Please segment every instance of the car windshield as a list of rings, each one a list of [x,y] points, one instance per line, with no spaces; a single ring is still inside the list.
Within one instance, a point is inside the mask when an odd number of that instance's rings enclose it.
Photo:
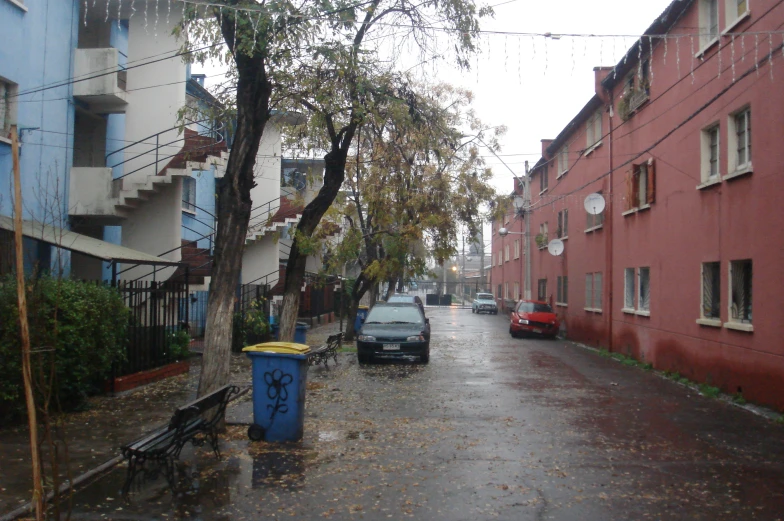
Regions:
[[[423,319],[420,311],[417,306],[406,306],[376,305],[368,314],[365,324],[423,324]]]
[[[518,307],[518,312],[525,312],[529,313],[533,312],[552,313],[552,309],[549,305],[545,304],[530,302],[521,302]]]
[[[476,298],[478,299],[476,300],[494,300],[494,296],[492,294],[484,293],[478,293]]]

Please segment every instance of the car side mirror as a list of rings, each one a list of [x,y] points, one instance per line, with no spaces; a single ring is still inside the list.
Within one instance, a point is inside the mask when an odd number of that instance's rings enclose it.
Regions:
[[[429,318],[425,318],[425,322],[426,324],[430,324],[430,322]]]

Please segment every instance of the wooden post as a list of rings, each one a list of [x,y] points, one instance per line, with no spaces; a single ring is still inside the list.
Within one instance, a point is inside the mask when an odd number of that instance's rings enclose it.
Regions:
[[[27,409],[32,463],[33,493],[32,503],[35,509],[36,521],[43,521],[44,517],[43,504],[43,493],[39,449],[37,437],[38,432],[36,411],[32,387],[32,380],[30,358],[30,338],[27,311],[23,256],[22,213],[23,209],[22,202],[21,179],[19,160],[19,147],[17,129],[16,125],[11,126],[13,172],[14,178],[14,222],[17,289],[21,343],[22,345],[22,367],[26,405]]]

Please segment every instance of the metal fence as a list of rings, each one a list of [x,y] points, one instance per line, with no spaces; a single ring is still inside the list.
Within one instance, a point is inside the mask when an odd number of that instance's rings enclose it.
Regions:
[[[479,282],[455,282],[423,281],[413,280],[404,283],[404,290],[410,295],[416,295],[420,297],[426,306],[442,306],[471,307],[472,302],[478,293],[492,293],[490,285]]]
[[[117,288],[131,313],[128,331],[128,342],[126,350],[126,360],[115,367],[114,376],[121,376],[159,367],[171,362],[177,354],[172,348],[175,334],[181,329],[188,329],[188,306],[181,305],[188,297],[188,283],[168,281],[163,282],[137,281],[118,281]]]
[[[315,318],[325,314],[334,312],[336,304],[335,285],[333,281],[322,286],[308,285],[300,297],[299,317]]]

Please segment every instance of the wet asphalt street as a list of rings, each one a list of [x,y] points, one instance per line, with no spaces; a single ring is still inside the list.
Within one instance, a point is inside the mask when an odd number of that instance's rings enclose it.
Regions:
[[[784,520],[784,427],[641,369],[626,366],[568,342],[510,338],[506,316],[472,315],[469,309],[427,309],[432,323],[431,359],[428,365],[402,361],[358,367],[355,355],[343,355],[338,370],[310,369],[303,443],[280,445],[248,442],[243,425],[231,427],[221,446],[225,455],[220,462],[206,451],[185,451],[179,493],[173,499],[161,478],[139,485],[127,504],[117,496],[125,474],[122,466],[82,490],[75,496],[74,519],[196,519],[213,520],[276,519],[567,520],[590,521],[659,519],[740,520]],[[241,423],[251,421],[249,400],[232,407],[228,420]]]

